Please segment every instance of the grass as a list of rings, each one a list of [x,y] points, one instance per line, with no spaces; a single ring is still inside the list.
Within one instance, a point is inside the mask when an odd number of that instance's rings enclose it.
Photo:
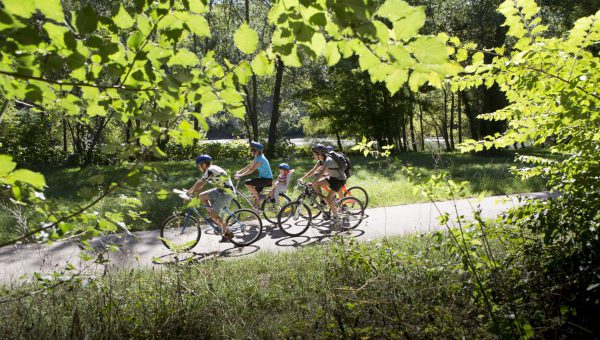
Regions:
[[[481,309],[471,299],[471,287],[467,279],[454,269],[458,263],[442,251],[435,250],[429,237],[410,236],[390,239],[381,243],[353,243],[347,240],[306,247],[297,251],[276,254],[264,253],[234,261],[211,259],[195,263],[182,263],[150,269],[114,272],[98,279],[71,282],[46,292],[4,304],[0,310],[0,333],[9,338],[277,338],[301,337],[305,338],[374,337],[450,337],[491,338]],[[32,291],[34,286],[0,287],[0,296],[21,290]]]
[[[454,180],[469,182],[468,188],[473,197],[482,194],[486,196],[545,190],[541,180],[521,181],[508,172],[514,161],[514,154],[510,153],[501,156],[485,157],[453,153],[437,155],[418,153],[407,153],[391,159],[377,159],[361,157],[351,157],[353,175],[348,182],[348,186],[359,185],[366,189],[370,196],[369,207],[392,206],[427,201],[415,189],[401,171],[403,165],[411,166],[426,175],[438,170],[446,170]],[[148,223],[127,221],[130,229],[134,231],[158,228],[161,222],[175,210],[181,206],[181,200],[173,195],[165,200],[158,199],[155,195],[161,187],[170,192],[172,188],[189,188],[200,175],[192,162],[161,162],[152,164],[160,170],[158,175],[146,174],[146,181],[141,181],[137,188],[141,194],[142,206],[139,210],[149,221]],[[83,169],[73,168],[52,170],[45,173],[48,185],[45,193],[48,200],[54,202],[60,207],[74,207],[83,204],[87,201],[78,195],[79,189],[85,186],[86,179],[93,175],[104,174],[107,179],[118,178],[120,170],[110,166]],[[18,235],[15,226],[15,218],[6,210],[0,210],[0,242],[6,241]],[[129,208],[124,207],[122,198],[117,194],[104,199],[92,209],[101,213],[107,211],[119,211],[126,213]],[[284,159],[271,161],[272,168],[282,161],[290,163],[296,170],[295,180],[314,166],[314,161],[307,159]],[[246,164],[246,160],[240,161],[214,162],[232,174]],[[41,223],[32,211],[25,211],[31,226]],[[292,199],[298,195],[295,188],[290,191]]]

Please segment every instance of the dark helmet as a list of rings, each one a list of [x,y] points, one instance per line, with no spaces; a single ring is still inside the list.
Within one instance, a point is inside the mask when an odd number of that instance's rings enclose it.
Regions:
[[[318,144],[313,145],[312,150],[317,153],[319,154],[323,154],[327,152],[327,148],[322,144],[320,143],[316,143]]]
[[[283,163],[279,164],[279,169],[282,169],[288,171],[292,168],[286,163]]]
[[[251,149],[255,149],[261,152],[263,151],[263,145],[261,143],[253,141],[250,142],[250,147]]]
[[[202,154],[196,158],[196,165],[206,162],[210,162],[212,161],[212,157],[206,154]]]

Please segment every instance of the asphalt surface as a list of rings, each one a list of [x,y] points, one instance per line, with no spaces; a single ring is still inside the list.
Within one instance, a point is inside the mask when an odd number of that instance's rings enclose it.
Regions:
[[[98,274],[114,270],[126,268],[160,266],[189,259],[201,261],[210,258],[237,258],[251,256],[259,252],[270,252],[274,253],[293,250],[301,247],[326,241],[336,234],[368,241],[406,234],[427,232],[446,227],[439,225],[437,218],[441,213],[448,212],[451,216],[462,215],[468,218],[473,216],[474,210],[480,210],[484,218],[493,218],[510,208],[519,204],[518,195],[488,197],[480,201],[476,199],[414,204],[368,209],[366,211],[367,218],[354,230],[347,232],[332,231],[328,221],[316,220],[314,225],[301,236],[288,238],[277,226],[269,225],[266,221],[261,238],[250,246],[239,248],[230,243],[219,243],[220,237],[208,230],[204,231],[199,243],[190,251],[182,254],[174,254],[168,250],[158,238],[159,230],[137,232],[130,236],[124,234],[108,238],[96,239],[91,243],[100,251],[108,241],[120,245],[120,251],[107,253],[107,263],[92,266],[78,257],[81,251],[73,241],[57,242],[49,246],[45,244],[36,244],[16,245],[0,248],[0,284],[18,284],[30,279],[34,273],[46,274],[64,269],[68,262],[78,269],[85,268]],[[521,196],[544,198],[548,197],[549,193],[530,193]]]

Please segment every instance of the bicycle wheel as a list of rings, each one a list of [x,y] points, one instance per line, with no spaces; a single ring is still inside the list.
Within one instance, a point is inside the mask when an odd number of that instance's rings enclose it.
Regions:
[[[317,196],[317,197],[311,199],[305,200],[305,202],[310,209],[311,213],[311,218],[313,219],[317,219],[326,208],[325,212],[326,211],[329,211],[329,206],[325,203],[327,202],[319,203],[322,198]],[[300,213],[303,214],[302,210]]]
[[[279,196],[278,205],[273,201],[272,203],[269,199],[265,199],[262,201],[261,208],[263,215],[267,221],[273,224],[277,224],[277,215],[279,211],[284,205],[288,204],[292,200],[285,194],[280,192]]]
[[[354,197],[344,197],[339,203],[340,210],[338,213],[341,222],[341,226],[342,230],[350,230],[355,228],[361,223],[364,218],[364,210],[363,205],[361,201]]]
[[[181,212],[171,216],[164,220],[161,226],[160,233],[160,238],[164,245],[169,249],[178,252],[186,251],[191,249],[199,242],[201,235],[201,228],[196,218],[188,213]]]
[[[279,227],[284,234],[291,236],[298,236],[304,233],[308,228],[311,225],[312,215],[310,208],[305,204],[297,201],[293,201],[283,206],[280,210],[277,216],[278,224]]]
[[[262,232],[262,222],[258,214],[249,209],[240,209],[231,213],[226,220],[226,224],[234,236],[231,240],[232,243],[239,246],[246,246],[255,242],[260,236]]]
[[[368,205],[369,199],[369,197],[365,189],[359,186],[354,186],[350,188],[349,188],[345,194],[346,197],[355,197],[360,200],[363,204],[363,208],[366,209]]]

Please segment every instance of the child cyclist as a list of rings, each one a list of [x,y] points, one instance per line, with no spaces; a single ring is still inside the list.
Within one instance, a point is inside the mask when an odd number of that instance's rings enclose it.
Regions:
[[[228,242],[233,238],[233,234],[228,228],[219,215],[222,209],[230,204],[235,195],[235,189],[226,171],[216,165],[212,165],[212,158],[208,155],[204,154],[196,157],[196,166],[198,170],[204,173],[202,177],[187,191],[188,196],[192,196],[203,188],[206,183],[213,185],[214,188],[198,194],[198,198],[206,205],[212,205],[207,209],[210,216],[216,224],[223,228],[223,235],[220,242]]]
[[[272,186],[273,180],[273,175],[271,171],[269,162],[263,154],[263,145],[257,142],[251,141],[250,144],[250,152],[253,158],[253,161],[235,174],[234,178],[237,179],[250,174],[258,170],[258,177],[250,179],[245,181],[245,185],[252,194],[254,198],[254,206],[257,206],[260,200],[259,194],[263,188]]]
[[[275,205],[279,205],[279,194],[286,191],[291,180],[291,176],[294,171],[287,163],[282,163],[278,165],[279,171],[279,175],[273,187],[266,196],[275,201]]]

